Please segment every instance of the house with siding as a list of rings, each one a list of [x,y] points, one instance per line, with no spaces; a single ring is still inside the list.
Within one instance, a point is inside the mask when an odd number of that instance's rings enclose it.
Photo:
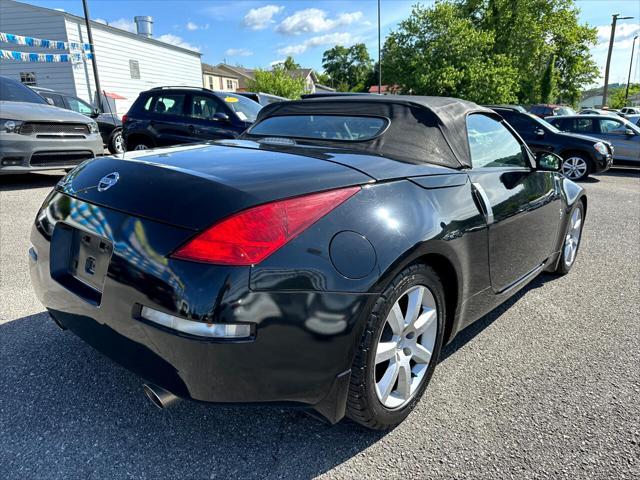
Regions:
[[[114,103],[118,114],[125,113],[141,92],[157,86],[202,86],[203,78],[200,53],[192,50],[160,41],[152,36],[150,17],[135,17],[139,33],[133,33],[98,22],[91,22],[97,66],[102,90],[106,91],[108,97],[117,98]],[[69,13],[27,4],[11,0],[0,0],[0,32],[57,41],[84,43],[88,42],[84,18]],[[84,57],[80,61],[65,63],[26,62],[11,60],[0,60],[0,74],[35,86],[48,88],[76,96],[96,105],[96,91],[91,60]],[[72,53],[68,51],[46,49],[0,42],[0,49],[39,53]]]
[[[204,87],[212,90],[223,91],[229,91],[234,92],[238,90],[239,86],[239,75],[205,63],[202,64],[203,84]]]

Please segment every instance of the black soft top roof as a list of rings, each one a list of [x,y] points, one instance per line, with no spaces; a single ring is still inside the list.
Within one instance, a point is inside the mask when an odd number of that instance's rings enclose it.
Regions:
[[[352,142],[322,140],[322,144],[329,144],[344,148],[354,149],[414,163],[432,163],[454,168],[471,167],[471,162],[468,144],[466,118],[469,113],[481,112],[499,118],[495,112],[471,102],[449,97],[439,97],[396,95],[382,96],[378,95],[328,96],[302,100],[272,104],[265,107],[259,112],[256,123],[272,116],[311,114],[320,115],[324,114],[361,115],[380,116],[388,118],[391,122],[389,128],[382,134],[372,140]],[[251,137],[250,130],[246,136]]]

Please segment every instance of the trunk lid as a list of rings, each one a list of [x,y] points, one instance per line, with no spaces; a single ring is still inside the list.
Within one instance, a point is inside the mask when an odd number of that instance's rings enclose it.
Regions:
[[[83,163],[58,184],[58,190],[87,202],[188,229],[200,230],[234,213],[250,207],[280,199],[326,190],[369,183],[373,178],[357,170],[344,165],[304,155],[220,145],[193,145],[143,152],[128,153],[120,157],[102,157]]]

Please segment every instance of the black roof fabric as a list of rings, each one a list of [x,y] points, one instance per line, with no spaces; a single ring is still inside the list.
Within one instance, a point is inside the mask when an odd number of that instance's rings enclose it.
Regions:
[[[482,112],[497,118],[493,111],[470,102],[454,98],[440,97],[393,95],[388,96],[372,95],[344,96],[335,95],[268,105],[260,111],[256,123],[268,117],[284,115],[317,114],[333,114],[382,116],[391,120],[389,128],[381,135],[371,140],[358,142],[322,141],[323,144],[329,144],[339,147],[359,150],[413,163],[431,163],[455,168],[470,167],[471,162],[468,144],[466,118],[469,113]],[[250,131],[245,137],[251,137]]]

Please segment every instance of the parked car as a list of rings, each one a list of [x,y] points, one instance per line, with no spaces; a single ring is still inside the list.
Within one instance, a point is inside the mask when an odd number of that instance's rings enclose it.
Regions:
[[[560,115],[572,115],[576,113],[571,107],[563,105],[549,104],[540,104],[538,105],[533,105],[529,110],[530,113],[539,117],[544,118],[549,116]]]
[[[289,101],[289,99],[282,97],[270,94],[259,92],[258,93],[252,92],[237,92],[237,94],[248,98],[258,103],[263,106],[270,105],[268,104],[275,103],[285,101]]]
[[[128,112],[123,118],[123,136],[128,150],[142,150],[156,147],[223,139],[235,138],[253,123],[262,105],[239,94],[227,92],[218,92],[203,88],[187,87],[158,87],[141,93]]]
[[[31,235],[30,270],[35,291],[56,322],[145,379],[144,391],[157,406],[164,407],[181,398],[224,403],[283,403],[311,408],[333,423],[345,415],[371,429],[389,429],[403,421],[422,396],[438,363],[440,352],[462,329],[508,299],[543,271],[567,274],[575,264],[588,203],[583,189],[559,173],[561,159],[553,154],[534,155],[510,126],[492,111],[465,101],[441,97],[374,96],[332,97],[271,104],[262,109],[255,124],[238,139],[125,154],[141,162],[106,156],[78,167],[50,194],[38,213]]]
[[[636,125],[624,118],[598,115],[578,115],[574,116],[563,116],[548,118],[549,122],[562,131],[583,134],[598,138],[607,141],[614,146],[613,157],[614,163],[629,163],[636,164],[640,163],[640,128]]]
[[[95,120],[98,125],[104,146],[113,154],[124,153],[124,144],[122,136],[122,120],[114,113],[104,113],[83,100],[74,96],[44,88],[31,86],[33,87],[29,87],[46,100],[49,104],[85,115]]]
[[[624,108],[620,109],[620,113],[626,116],[630,115],[639,114],[640,114],[640,107],[622,107]]]
[[[492,109],[500,114],[518,133],[532,150],[537,153],[544,152],[552,152],[561,156],[564,160],[561,171],[569,178],[573,180],[582,180],[590,174],[606,171],[611,166],[613,159],[613,148],[608,142],[592,137],[561,132],[555,127],[543,119],[529,113],[522,113],[512,108],[497,108]]]
[[[627,114],[625,118],[630,122],[636,125],[636,126],[640,126],[640,114]]]
[[[0,174],[21,173],[32,171],[70,168],[88,158],[92,158],[103,152],[102,140],[99,135],[97,123],[86,116],[50,105],[41,97],[23,84],[10,78],[0,76]]]
[[[602,115],[619,116],[619,112],[616,110],[602,109],[588,108],[586,109],[582,109],[579,113],[579,115]]]

